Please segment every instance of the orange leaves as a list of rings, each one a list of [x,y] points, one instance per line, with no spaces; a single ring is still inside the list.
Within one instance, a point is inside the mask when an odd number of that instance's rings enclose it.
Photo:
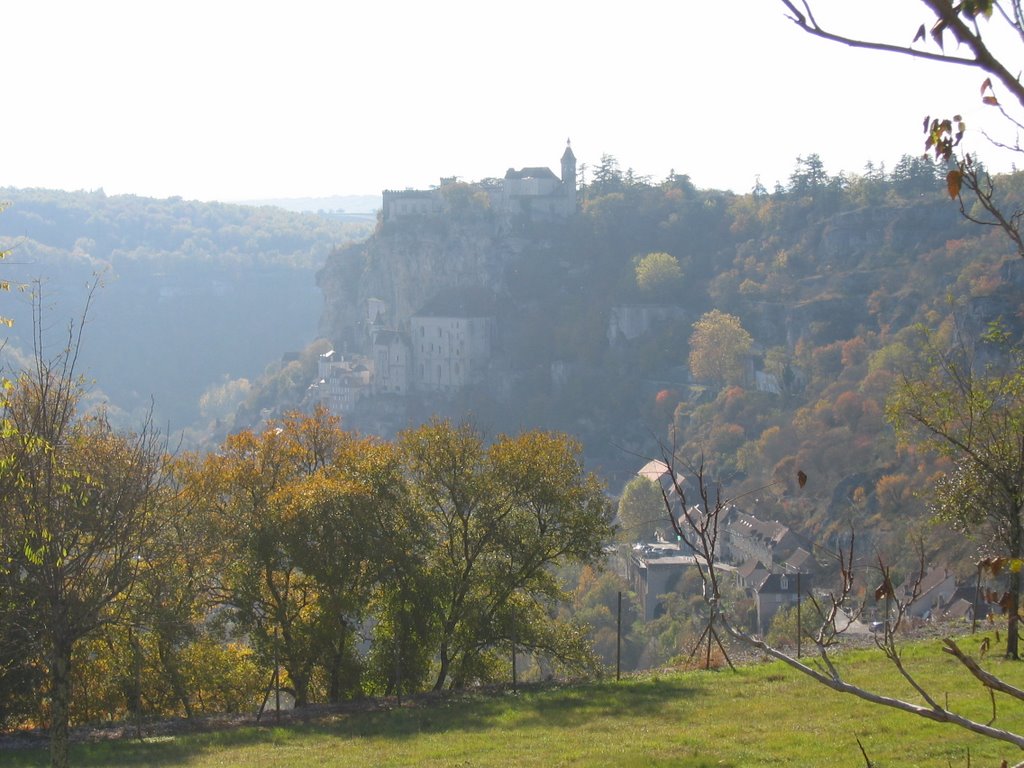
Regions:
[[[656,394],[655,401],[657,405],[661,406],[678,401],[679,395],[675,390],[667,389],[662,389]]]
[[[994,106],[999,106],[999,102],[995,95],[991,78],[986,78],[981,87],[980,91],[982,98],[982,102],[987,105]]]
[[[925,146],[926,153],[932,151],[936,160],[947,162],[952,158],[954,149],[960,144],[965,132],[966,126],[961,115],[957,114],[951,119],[942,120],[925,117],[922,128],[927,135]],[[947,190],[951,198],[957,198],[961,190],[963,175],[959,169],[953,169],[947,175]],[[995,94],[991,77],[984,79],[980,89],[982,101],[986,105],[999,107],[1000,104]]]
[[[957,169],[953,169],[948,172],[946,177],[947,187],[947,191],[951,199],[956,199],[959,195],[961,190],[963,175],[961,171]]]
[[[992,556],[984,558],[978,562],[978,567],[982,573],[995,578],[999,575],[1008,562],[1008,558]]]

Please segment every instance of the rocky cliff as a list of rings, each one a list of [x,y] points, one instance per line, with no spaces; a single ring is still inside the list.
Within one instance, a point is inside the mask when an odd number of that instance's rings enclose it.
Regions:
[[[460,222],[441,219],[404,220],[384,226],[370,240],[340,249],[331,254],[316,280],[326,299],[320,334],[341,346],[359,349],[365,336],[366,310],[369,299],[380,299],[387,307],[386,324],[399,329],[407,327],[409,318],[435,297],[452,289],[485,287],[499,294],[503,291],[506,265],[515,259],[525,243],[521,238],[497,235],[488,222]]]

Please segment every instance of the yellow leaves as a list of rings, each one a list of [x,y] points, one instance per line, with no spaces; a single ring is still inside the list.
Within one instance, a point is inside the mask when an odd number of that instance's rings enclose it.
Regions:
[[[963,137],[966,127],[961,115],[956,115],[951,119],[931,119],[927,116],[924,120],[924,131],[927,135],[925,146],[926,152],[932,150],[936,159],[948,162],[952,156],[954,148],[958,146]]]
[[[669,296],[680,287],[683,276],[683,271],[677,258],[665,252],[654,252],[635,260],[635,277],[637,286],[646,293],[660,293]]]
[[[1019,573],[1024,567],[1024,560],[1017,558],[992,556],[984,558],[978,562],[978,567],[982,574],[986,575],[993,578],[998,577],[1004,568],[1008,570],[1012,573]]]
[[[699,380],[709,381],[721,384],[733,382],[741,378],[743,374],[743,358],[749,351],[752,344],[752,337],[743,327],[738,317],[716,310],[712,310],[701,317],[693,326],[693,333],[690,338],[690,349],[689,364],[691,374]]]

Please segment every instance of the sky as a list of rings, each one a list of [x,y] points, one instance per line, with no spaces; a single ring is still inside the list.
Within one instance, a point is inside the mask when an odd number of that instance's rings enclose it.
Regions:
[[[490,0],[290,1],[236,0],[34,0],[4,6],[3,78],[4,112],[0,128],[0,186],[37,187],[221,201],[379,193],[383,189],[425,188],[450,175],[468,181],[503,175],[509,167],[548,166],[555,171],[568,138],[579,163],[594,167],[607,152],[623,168],[659,181],[672,171],[688,175],[698,187],[748,192],[759,178],[766,188],[787,180],[799,157],[818,153],[830,173],[862,172],[867,161],[891,167],[902,155],[922,152],[924,115],[963,113],[973,139],[996,115],[979,101],[980,72],[892,55],[856,50],[810,37],[797,29],[777,0],[631,0],[630,4],[591,0]],[[907,45],[928,15],[919,0],[817,0],[819,22]],[[988,148],[989,166],[1009,165]]]

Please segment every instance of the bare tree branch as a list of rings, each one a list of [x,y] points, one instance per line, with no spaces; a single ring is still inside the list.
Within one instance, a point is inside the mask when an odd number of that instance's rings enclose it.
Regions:
[[[948,30],[958,43],[970,50],[973,56],[957,56],[945,53],[937,53],[912,47],[855,38],[828,30],[818,24],[807,0],[801,0],[799,9],[795,0],[780,0],[789,12],[788,18],[804,32],[822,39],[860,49],[889,52],[921,59],[976,68],[993,75],[1020,104],[1024,107],[1024,86],[999,60],[991,51],[980,34],[972,30],[961,18],[959,5],[954,6],[949,0],[922,0],[923,4],[935,15],[936,23],[932,28],[932,36],[940,38],[944,30]]]

